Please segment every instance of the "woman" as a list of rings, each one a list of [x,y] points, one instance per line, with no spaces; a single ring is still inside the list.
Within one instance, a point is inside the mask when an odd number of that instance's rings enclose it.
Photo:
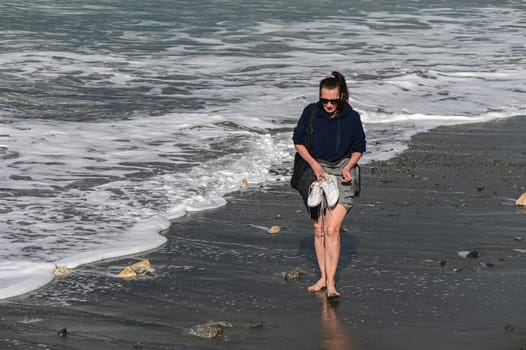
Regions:
[[[331,73],[330,77],[324,78],[319,85],[319,102],[308,105],[304,110],[293,133],[293,140],[297,151],[307,164],[299,183],[298,190],[302,196],[306,205],[308,204],[309,188],[313,180],[321,181],[330,175],[336,176],[339,197],[335,205],[330,208],[325,208],[321,205],[314,208],[308,207],[314,228],[314,243],[316,256],[321,275],[319,280],[307,289],[312,293],[326,289],[327,297],[334,298],[340,295],[335,286],[335,277],[340,254],[340,233],[341,225],[346,214],[352,208],[354,195],[351,191],[352,169],[356,166],[366,147],[365,135],[359,114],[348,103],[348,91],[344,76],[336,71]],[[306,134],[310,134],[310,144],[307,149],[304,142]]]

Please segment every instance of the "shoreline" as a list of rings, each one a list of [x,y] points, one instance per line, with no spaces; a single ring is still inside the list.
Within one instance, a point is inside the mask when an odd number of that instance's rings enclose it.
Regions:
[[[141,243],[147,244],[148,248],[140,247],[136,244],[129,247],[121,248],[110,248],[112,249],[101,248],[47,262],[33,262],[21,261],[20,263],[24,266],[21,271],[14,269],[11,270],[27,276],[26,280],[29,279],[37,279],[40,281],[34,284],[36,287],[29,285],[24,281],[15,281],[18,283],[4,288],[0,288],[0,301],[20,297],[33,292],[50,284],[56,276],[54,272],[57,269],[64,268],[69,270],[77,268],[80,266],[87,266],[113,260],[125,259],[134,256],[147,254],[158,249],[165,244],[167,239],[165,233],[176,220],[192,212],[176,207],[168,211],[166,217],[158,215],[141,221],[129,228],[126,232],[130,239],[139,241],[135,232],[152,231],[152,227],[155,232],[152,236],[154,239],[147,240],[143,238]],[[477,124],[482,124],[486,122],[475,122],[472,121],[461,124],[449,125],[443,125],[444,127]],[[221,206],[213,206],[209,209],[203,209],[202,211],[207,211],[221,208]],[[385,160],[371,161],[371,164],[379,164],[385,162]],[[32,269],[26,268],[28,263],[39,267]],[[280,166],[280,173],[286,172],[290,169],[285,169]],[[226,195],[223,199],[235,194],[237,190]],[[284,175],[284,181],[288,183],[288,175]],[[404,151],[396,153],[397,154],[391,158],[395,158]],[[279,187],[279,184],[274,183],[269,186],[274,186]],[[160,231],[155,231],[155,227],[159,227]],[[425,133],[430,130],[426,130],[418,133]],[[499,120],[500,119],[493,119],[488,122]],[[277,169],[272,169],[269,171],[274,171]],[[246,189],[240,188],[240,191]],[[47,273],[47,277],[43,276]]]
[[[209,211],[190,213],[172,223],[166,244],[153,252],[80,267],[46,287],[21,297],[0,301],[0,345],[8,348],[16,343],[27,349],[38,348],[38,344],[76,349],[121,349],[141,346],[145,349],[184,348],[219,348],[267,349],[279,347],[315,349],[324,343],[327,348],[343,345],[331,343],[336,339],[351,343],[353,349],[418,349],[423,346],[433,349],[517,349],[526,345],[526,325],[523,320],[522,292],[525,287],[526,255],[513,250],[526,247],[526,213],[514,207],[514,200],[525,191],[525,151],[521,141],[526,130],[526,116],[483,123],[440,127],[413,137],[408,149],[389,161],[375,162],[362,166],[362,194],[344,222],[341,259],[337,277],[338,288],[342,295],[339,308],[328,306],[324,298],[308,294],[305,289],[317,276],[310,224],[299,195],[288,187],[288,182],[265,191],[257,189],[231,194],[226,206]],[[232,322],[223,337],[211,342],[190,335],[189,330],[194,326],[211,320]],[[156,270],[152,276],[128,281],[114,277],[123,266],[143,258],[149,258]],[[299,267],[308,272],[300,282],[287,282],[282,275],[292,267]],[[463,259],[457,252],[472,250],[481,253],[478,259]],[[279,235],[270,235],[260,228],[278,225],[284,229]],[[68,327],[68,339],[57,337],[56,331]],[[408,336],[419,340],[407,345]]]

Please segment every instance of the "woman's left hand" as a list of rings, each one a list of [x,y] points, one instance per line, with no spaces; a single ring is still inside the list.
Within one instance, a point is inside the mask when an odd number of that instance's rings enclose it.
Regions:
[[[352,175],[350,169],[349,169],[346,167],[345,166],[342,170],[342,181],[343,183],[347,183],[351,181],[352,181]]]

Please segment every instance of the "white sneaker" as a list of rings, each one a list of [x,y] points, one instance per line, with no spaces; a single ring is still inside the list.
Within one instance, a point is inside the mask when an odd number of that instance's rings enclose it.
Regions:
[[[311,185],[309,189],[309,195],[307,201],[307,205],[310,207],[315,207],[321,204],[322,198],[323,198],[323,194],[322,190],[318,181],[314,181]]]
[[[339,192],[338,188],[337,179],[334,175],[327,174],[324,180],[321,181],[319,185],[324,192],[328,207],[331,208],[337,204],[339,196]]]

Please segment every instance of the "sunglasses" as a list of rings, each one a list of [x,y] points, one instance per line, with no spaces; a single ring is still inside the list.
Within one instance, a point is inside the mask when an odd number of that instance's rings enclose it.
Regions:
[[[334,105],[338,104],[340,101],[340,99],[330,99],[320,98],[320,102],[324,105],[328,104],[329,103],[333,104]]]

